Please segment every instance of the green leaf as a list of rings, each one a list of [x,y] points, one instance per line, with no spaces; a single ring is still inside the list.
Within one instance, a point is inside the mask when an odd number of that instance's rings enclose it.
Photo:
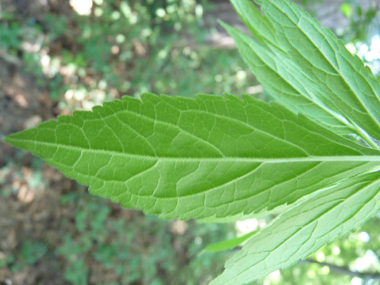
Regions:
[[[322,28],[319,22],[306,13],[297,5],[286,0],[257,0],[265,14],[273,25],[281,42],[282,48],[288,52],[292,59],[321,89],[321,93],[315,94],[322,103],[334,112],[341,114],[349,121],[363,130],[376,139],[380,141],[380,85],[371,71],[357,56],[353,56],[345,47],[344,43],[336,38],[330,30]]]
[[[238,246],[242,243],[250,238],[258,232],[258,230],[257,230],[246,234],[240,237],[238,237],[224,241],[213,244],[205,248],[205,251],[214,252],[222,251],[230,249],[232,249]]]
[[[243,21],[255,36],[261,43],[256,41],[252,38],[237,30],[223,23],[221,23],[234,39],[239,50],[243,58],[257,78],[263,85],[266,91],[270,94],[278,101],[282,103],[295,113],[302,113],[333,131],[344,135],[352,133],[357,133],[356,127],[348,121],[341,115],[327,108],[316,96],[320,91],[319,86],[297,66],[287,54],[283,52],[278,52],[281,47],[280,38],[277,36],[276,31],[272,24],[249,0],[233,0],[232,3]],[[260,43],[268,44],[269,49],[263,45]],[[273,37],[276,41],[276,45],[271,44],[274,42]]]
[[[300,260],[305,258],[325,244],[345,235],[351,231],[356,229],[363,223],[378,212],[380,208],[380,171],[357,176],[346,181],[333,188],[317,193],[304,202],[278,217],[274,222],[250,239],[237,254],[232,257],[226,264],[226,270],[210,284],[212,285],[223,284],[245,284],[261,278],[275,270],[287,268]]]
[[[271,22],[257,9],[251,1],[247,0],[230,0],[236,11],[244,23],[249,29],[255,37],[261,41],[264,44],[271,48],[276,48],[284,52],[281,48],[280,38],[278,38],[276,31],[273,26]]]
[[[241,213],[235,215],[224,217],[216,217],[214,216],[197,220],[197,223],[233,223],[239,221],[243,221],[249,219],[261,219],[265,218],[269,215],[278,215],[293,207],[294,204],[288,205],[289,204],[284,204],[282,205],[270,210],[265,209],[258,212],[255,212],[247,214]],[[300,201],[305,198],[300,198],[296,203]]]
[[[276,103],[268,104],[245,95],[243,100],[231,95],[219,96],[199,95],[192,99],[142,94],[142,101],[128,97],[106,103],[101,107],[95,107],[92,112],[74,112],[74,116],[59,116],[57,121],[50,121],[28,130],[6,137],[6,142],[39,156],[69,177],[89,186],[89,192],[119,202],[124,207],[142,209],[149,214],[159,214],[164,218],[179,218],[183,219],[217,217],[225,217],[269,210],[285,204],[292,204],[302,197],[379,164],[380,158],[378,151],[362,147],[319,126],[302,115],[298,116]]]
[[[380,103],[379,99],[380,87],[376,79],[370,70],[358,57],[351,55],[342,42],[335,37],[329,30],[321,28],[320,24],[297,6],[284,0],[270,1],[256,1],[261,4],[266,16],[259,15],[258,9],[248,0],[233,0],[234,7],[242,19],[263,45],[227,26],[228,31],[233,37],[244,59],[268,92],[275,98],[294,112],[301,113],[321,123],[326,127],[340,134],[347,134],[354,133],[360,136],[373,148],[380,148],[368,135],[380,139]],[[273,36],[274,32],[277,38],[274,45]]]
[[[318,98],[313,94],[319,94],[318,87],[294,62],[278,53],[274,53],[252,38],[237,30],[227,25],[222,23],[225,28],[234,39],[241,55],[252,71],[263,85],[266,91],[273,96],[276,100],[280,102],[296,113],[301,113],[316,121],[325,127],[339,134],[350,134],[356,131],[354,126],[341,115],[331,110],[316,100]]]

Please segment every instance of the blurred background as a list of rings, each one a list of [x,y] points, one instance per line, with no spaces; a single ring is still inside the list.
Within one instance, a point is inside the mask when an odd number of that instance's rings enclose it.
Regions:
[[[0,138],[10,133],[36,126],[40,122],[54,118],[61,114],[71,114],[73,110],[87,110],[108,100],[119,99],[122,95],[138,96],[143,92],[191,97],[197,93],[221,94],[225,92],[237,95],[244,93],[266,100],[271,100],[240,58],[232,40],[217,24],[217,18],[245,30],[229,2],[220,0],[0,0]],[[67,178],[32,155],[12,148],[0,141],[0,285],[23,284],[170,284],[206,284],[222,271],[224,262],[235,251],[207,252],[203,248],[219,241],[236,237],[265,226],[273,217],[231,224],[198,224],[194,221],[163,221],[138,211],[122,209],[117,204],[89,195],[86,188]],[[277,271],[253,284],[380,284],[380,215],[369,221],[356,232],[321,249],[307,259],[287,270]],[[363,59],[376,75],[380,70],[380,2],[376,0],[339,0],[311,1],[303,0],[297,2],[344,40],[349,50]]]

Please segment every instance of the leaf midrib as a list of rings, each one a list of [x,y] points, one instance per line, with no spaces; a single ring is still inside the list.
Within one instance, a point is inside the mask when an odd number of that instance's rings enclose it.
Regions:
[[[33,140],[15,139],[8,138],[8,143],[15,142],[32,143],[42,145],[42,146],[59,147],[65,148],[71,150],[91,152],[96,154],[98,153],[125,157],[149,160],[155,161],[159,160],[164,161],[190,161],[198,162],[202,161],[213,162],[227,162],[229,161],[234,162],[238,161],[247,162],[283,163],[296,162],[346,162],[350,161],[365,162],[380,162],[380,155],[368,155],[346,156],[319,156],[297,157],[269,158],[265,158],[235,157],[178,157],[158,156],[154,156],[139,154],[126,153],[110,150],[94,149],[55,143],[43,142]],[[28,150],[32,152],[34,150]]]

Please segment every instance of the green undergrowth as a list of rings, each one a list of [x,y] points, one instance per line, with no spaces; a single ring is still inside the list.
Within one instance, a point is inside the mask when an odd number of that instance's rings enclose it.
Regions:
[[[193,221],[188,222],[186,231],[182,235],[170,233],[170,221],[164,221],[152,216],[147,216],[134,212],[127,212],[128,219],[120,218],[121,211],[110,208],[108,203],[87,195],[82,190],[80,194],[71,193],[61,197],[61,205],[73,212],[72,217],[65,217],[62,221],[61,227],[70,230],[64,234],[61,243],[55,250],[55,254],[63,259],[65,264],[64,279],[72,284],[85,284],[89,280],[94,280],[92,284],[205,284],[223,270],[219,260],[224,260],[228,257],[228,253],[213,254],[209,253],[200,253],[204,246],[213,243],[233,234],[233,230],[229,227],[218,225],[197,224]]]

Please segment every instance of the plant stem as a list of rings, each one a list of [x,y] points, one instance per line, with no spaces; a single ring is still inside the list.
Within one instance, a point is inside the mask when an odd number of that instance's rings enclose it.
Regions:
[[[355,129],[360,136],[366,141],[368,145],[372,147],[373,149],[380,150],[380,148],[378,144],[369,136],[367,132],[366,132],[361,128],[353,122],[351,122],[355,127]]]
[[[312,263],[317,264],[321,266],[327,266],[333,271],[340,274],[343,274],[351,276],[360,278],[366,280],[371,279],[375,279],[380,280],[380,274],[372,273],[367,273],[352,271],[348,268],[346,267],[342,267],[331,264],[324,262],[319,262],[314,260],[308,259],[304,260],[300,260],[300,263]]]

